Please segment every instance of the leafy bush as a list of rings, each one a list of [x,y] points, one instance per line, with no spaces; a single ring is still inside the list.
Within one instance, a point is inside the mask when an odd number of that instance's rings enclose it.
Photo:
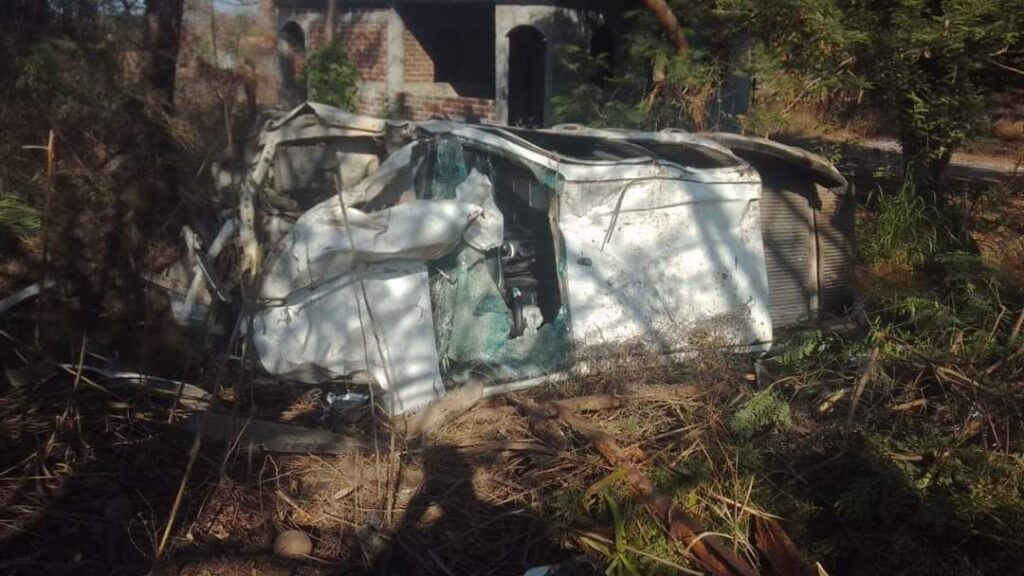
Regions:
[[[943,190],[939,185],[954,150],[979,133],[985,119],[982,94],[990,87],[999,84],[997,66],[1007,67],[998,60],[1012,59],[1021,40],[1021,0],[941,1],[899,0],[869,3],[828,0],[734,0],[716,3],[670,0],[670,6],[690,33],[690,51],[679,55],[667,40],[649,10],[632,11],[633,31],[625,40],[627,60],[615,82],[595,82],[581,51],[567,54],[565,68],[576,84],[553,104],[556,120],[602,124],[611,123],[655,129],[673,126],[702,130],[733,121],[742,129],[760,134],[784,131],[804,109],[822,112],[823,120],[837,121],[850,112],[874,106],[900,141],[907,174],[917,182],[915,190],[937,205],[943,205]],[[735,111],[716,109],[717,101],[729,98],[724,88],[729,74],[745,75],[757,81],[752,109],[732,119],[725,114]]]
[[[361,79],[355,66],[349,59],[341,41],[337,39],[318,49],[310,56],[306,66],[305,73],[311,100],[351,111],[356,109],[358,102],[358,84]]]

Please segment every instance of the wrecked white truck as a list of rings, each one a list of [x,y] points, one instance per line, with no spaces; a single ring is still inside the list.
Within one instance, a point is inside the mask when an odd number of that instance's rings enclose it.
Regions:
[[[320,104],[304,104],[287,115],[267,122],[241,165],[220,168],[219,181],[238,192],[242,266],[255,280],[243,328],[264,370],[277,378],[317,383],[368,376],[383,406],[393,415],[418,410],[471,378],[484,379],[492,392],[523,388],[583,370],[609,346],[640,344],[662,354],[686,353],[697,339],[749,353],[768,350],[774,322],[793,321],[793,303],[804,299],[812,317],[823,306],[829,283],[844,282],[821,273],[853,248],[841,233],[830,253],[815,225],[824,202],[808,200],[803,231],[788,223],[778,238],[765,231],[763,175],[732,150],[780,164],[785,180],[806,172],[796,186],[780,186],[779,197],[802,186],[844,201],[846,182],[827,161],[811,154],[762,140],[725,135],[599,131],[571,125],[548,130],[522,130],[445,121],[392,122],[345,113]],[[181,295],[175,311],[185,323],[224,291],[206,265],[196,265],[188,297]],[[231,220],[205,254],[214,259],[235,227]],[[770,280],[781,264],[784,272],[776,281],[785,293],[774,294]]]

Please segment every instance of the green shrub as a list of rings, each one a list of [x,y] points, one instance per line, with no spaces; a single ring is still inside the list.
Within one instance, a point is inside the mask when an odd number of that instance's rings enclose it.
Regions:
[[[919,267],[940,254],[961,250],[966,243],[962,224],[958,215],[949,207],[943,209],[930,202],[917,192],[912,180],[908,178],[895,193],[881,192],[877,207],[878,217],[862,222],[858,235],[860,239],[860,260],[868,264],[886,264],[899,268],[913,269]]]
[[[792,426],[792,419],[789,405],[770,389],[766,389],[756,393],[741,406],[729,421],[728,426],[731,432],[741,439],[748,440],[763,429],[770,428],[778,428],[785,429]]]
[[[358,84],[361,79],[355,66],[349,59],[341,41],[335,40],[313,52],[308,61],[305,72],[310,100],[333,106],[345,110],[352,111],[356,109],[358,102]]]
[[[577,45],[566,45],[555,48],[556,61],[559,68],[559,76],[565,84],[562,90],[551,99],[553,123],[580,123],[595,127],[616,127],[643,128],[648,125],[647,115],[635,104],[642,92],[637,86],[636,74],[630,73],[598,82],[594,80],[605,70],[605,59],[603,55],[595,57]]]

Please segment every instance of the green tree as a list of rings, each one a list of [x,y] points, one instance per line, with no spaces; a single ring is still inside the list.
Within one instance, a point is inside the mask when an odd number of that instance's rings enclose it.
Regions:
[[[983,95],[1003,75],[1021,73],[1024,0],[718,0],[714,2],[674,0],[668,1],[690,39],[690,50],[680,50],[657,11],[639,10],[631,13],[634,28],[626,42],[628,62],[613,81],[592,82],[595,63],[580,51],[566,50],[563,59],[567,75],[577,78],[575,86],[553,101],[556,120],[605,124],[619,123],[655,129],[670,126],[705,129],[711,101],[730,72],[745,72],[759,77],[759,92],[778,97],[772,106],[753,109],[746,123],[775,111],[787,112],[802,101],[873,103],[888,121],[901,144],[906,174],[916,190],[938,206],[943,203],[941,180],[954,150],[979,133],[984,121]],[[745,44],[753,47],[746,65],[738,65],[735,49]],[[785,121],[784,113],[774,119]]]
[[[355,65],[349,60],[341,40],[336,39],[313,52],[306,64],[305,74],[311,100],[351,111],[357,107],[358,99],[358,85],[360,77]]]
[[[792,73],[804,76],[806,81],[841,91],[866,91],[871,101],[876,103],[901,144],[906,178],[926,199],[940,206],[943,202],[941,182],[954,150],[979,133],[985,119],[983,96],[1007,65],[1004,61],[1019,57],[1024,23],[1024,0],[738,0],[750,31],[776,63]]]
[[[980,132],[984,119],[984,94],[991,83],[1001,57],[1008,57],[1013,48],[1020,45],[1024,16],[1024,0],[888,0],[869,2],[850,2],[843,11],[847,25],[862,32],[857,40],[848,48],[855,60],[857,73],[871,86],[883,105],[884,112],[894,122],[901,145],[908,179],[916,184],[917,191],[939,205],[943,200],[941,181],[955,149]]]

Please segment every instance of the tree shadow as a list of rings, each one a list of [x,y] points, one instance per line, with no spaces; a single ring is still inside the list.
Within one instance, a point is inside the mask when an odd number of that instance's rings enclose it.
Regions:
[[[53,363],[43,360],[30,373],[30,381],[10,386],[0,376],[0,574],[34,575],[69,574],[123,575],[148,573],[155,568],[156,549],[174,507],[190,456],[193,434],[166,422],[168,399],[152,397],[140,388],[101,378],[89,372],[76,387],[73,373],[48,373],[42,368]],[[161,566],[177,566],[198,556],[212,557],[236,551],[249,555],[269,552],[276,527],[271,513],[274,497],[253,480],[265,465],[266,454],[239,455],[229,460],[224,478],[219,474],[226,447],[212,438],[203,438],[202,447],[188,473]],[[233,539],[222,541],[192,527],[205,518],[219,517],[225,509],[233,514],[226,523]],[[10,354],[0,352],[0,365],[11,365]]]
[[[777,500],[777,512],[792,519],[800,518],[797,533],[802,548],[816,551],[822,562],[837,576],[864,574],[980,574],[1013,572],[1007,567],[1020,565],[1024,552],[1003,521],[1020,513],[991,506],[988,518],[978,515],[985,501],[965,506],[972,485],[986,474],[984,465],[967,466],[956,464],[957,457],[948,452],[949,462],[937,465],[930,456],[919,462],[901,462],[870,437],[856,434],[849,438],[825,435],[820,438],[821,446],[780,451],[771,457],[777,464],[788,467],[795,474],[785,487],[788,496]],[[974,459],[984,461],[991,457],[978,453]],[[985,498],[998,499],[995,488]]]
[[[432,575],[469,574],[522,574],[532,566],[555,564],[565,560],[571,553],[558,545],[553,528],[548,521],[512,504],[496,504],[480,496],[474,483],[474,468],[458,448],[445,444],[436,444],[423,449],[423,480],[407,507],[401,521],[393,532],[389,547],[375,560],[368,573],[380,576],[412,574]]]
[[[160,427],[140,420],[126,423],[126,408],[107,408],[109,404],[127,405],[128,395],[122,395],[120,400],[84,391],[72,392],[64,377],[48,386],[36,386],[26,392],[40,399],[19,404],[19,409],[2,413],[7,422],[0,465],[5,472],[0,487],[0,574],[145,574],[150,568],[157,535],[167,518],[188,459],[188,439],[162,434]],[[195,516],[205,495],[214,488],[216,468],[213,454],[200,456],[193,468],[176,526],[186,524]],[[52,426],[55,420],[31,414],[60,414],[65,404],[72,406],[70,416],[56,428],[39,426],[46,421]],[[11,394],[4,397],[4,403],[11,406]]]

